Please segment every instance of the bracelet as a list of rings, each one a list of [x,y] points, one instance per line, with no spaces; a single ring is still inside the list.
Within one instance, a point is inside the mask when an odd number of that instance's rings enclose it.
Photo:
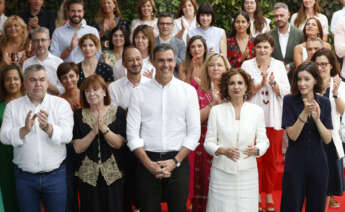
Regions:
[[[298,115],[298,120],[299,120],[303,123],[305,124],[307,122],[305,121],[299,116]]]
[[[333,95],[333,98],[336,99],[339,97],[337,95]]]

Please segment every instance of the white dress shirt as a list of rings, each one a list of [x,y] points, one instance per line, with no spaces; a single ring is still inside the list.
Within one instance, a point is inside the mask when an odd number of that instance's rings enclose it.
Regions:
[[[13,161],[20,169],[31,173],[48,172],[53,170],[59,167],[66,157],[66,148],[65,144],[69,143],[72,139],[73,122],[73,113],[68,102],[62,98],[46,94],[41,104],[34,106],[28,96],[23,96],[8,103],[4,112],[4,116],[1,128],[0,137],[2,143],[14,146],[14,157]],[[32,116],[42,110],[49,112],[48,123],[52,125],[53,131],[51,138],[39,126],[38,118],[36,118],[31,132],[21,139],[19,134],[20,128],[25,127],[25,120],[27,115],[30,110],[32,111]]]
[[[108,88],[110,95],[112,104],[122,107],[123,109],[127,109],[129,105],[130,98],[133,91],[136,87],[129,81],[127,77],[124,77],[120,79],[111,83]],[[141,76],[140,82],[137,86],[138,88],[144,83],[150,80],[146,76]]]
[[[283,62],[280,61],[273,58],[271,58],[271,62],[270,66],[267,71],[268,75],[266,85],[257,92],[257,94],[250,99],[250,102],[258,105],[262,107],[264,111],[265,117],[265,121],[266,127],[272,127],[277,130],[281,129],[282,110],[283,98],[286,95],[290,93],[290,86],[285,67]],[[256,62],[256,58],[252,58],[254,59],[247,60],[242,64],[242,68],[251,76],[256,86],[262,82],[262,77],[261,72],[258,67]],[[280,92],[280,96],[276,95],[272,88],[269,84],[269,77],[273,73],[275,78],[274,79],[279,87]]]
[[[62,52],[67,48],[70,46],[72,38],[73,37],[76,30],[71,27],[69,21],[66,25],[56,28],[52,36],[51,46],[50,47],[51,53],[58,57],[60,57]],[[68,57],[63,60],[66,62],[73,62],[77,64],[84,60],[84,57],[82,52],[79,47],[80,46],[76,46],[70,53]],[[86,24],[86,21],[82,21],[82,25],[81,26],[77,31],[77,36],[79,40],[83,35],[90,33],[96,35],[99,40],[99,35],[98,30],[94,27],[90,26]],[[100,55],[101,54],[96,55],[99,57]]]
[[[279,31],[280,30],[276,30],[278,31],[279,41],[279,44],[281,48],[281,53],[282,51],[283,58],[285,58],[287,46],[289,37],[290,30],[291,28],[289,23],[288,31],[284,34],[281,34]]]
[[[342,9],[335,12],[333,14],[331,21],[331,31],[334,35],[336,28],[336,26],[339,21],[342,17],[345,17],[345,7],[342,8]]]
[[[192,151],[197,147],[200,136],[200,114],[197,94],[195,89],[190,85],[173,77],[173,79],[164,87],[154,79],[147,82],[133,92],[131,98],[127,116],[127,133],[128,145],[131,151],[132,151],[143,146],[146,151],[159,152],[179,151],[182,146]]]
[[[62,59],[54,55],[49,52],[48,55],[48,56],[45,60],[41,61],[35,56],[31,57],[24,61],[23,65],[23,69],[25,72],[25,69],[29,66],[36,64],[40,64],[41,65],[46,69],[48,80],[51,84],[58,88],[60,94],[63,93],[64,93],[64,88],[59,80],[57,76],[57,70],[58,66],[64,61]]]

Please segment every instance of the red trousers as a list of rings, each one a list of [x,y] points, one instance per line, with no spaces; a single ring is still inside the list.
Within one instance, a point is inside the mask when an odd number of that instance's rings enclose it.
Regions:
[[[270,143],[270,145],[265,154],[261,157],[257,159],[259,178],[259,190],[261,194],[261,192],[268,193],[272,193],[276,179],[277,173],[278,160],[278,156],[282,153],[282,139],[284,130],[276,130],[273,128],[269,127],[267,128],[266,129],[266,133]]]

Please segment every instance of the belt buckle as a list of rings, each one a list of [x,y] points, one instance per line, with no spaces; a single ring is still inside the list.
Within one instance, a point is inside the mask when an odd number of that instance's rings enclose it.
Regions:
[[[160,152],[159,155],[160,159],[161,159],[167,155],[167,152]]]

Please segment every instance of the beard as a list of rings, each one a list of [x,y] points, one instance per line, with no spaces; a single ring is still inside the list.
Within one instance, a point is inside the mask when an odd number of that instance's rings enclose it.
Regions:
[[[70,18],[70,22],[73,24],[80,24],[83,18],[79,16],[74,16]],[[78,17],[78,19],[75,18]]]

